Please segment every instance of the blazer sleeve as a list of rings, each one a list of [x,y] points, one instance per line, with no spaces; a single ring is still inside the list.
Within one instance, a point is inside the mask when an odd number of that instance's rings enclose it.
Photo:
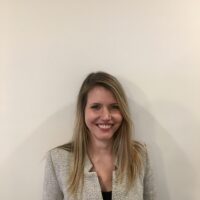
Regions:
[[[63,194],[61,190],[60,189],[56,175],[53,163],[52,158],[51,152],[48,152],[47,155],[45,169],[44,177],[43,192],[43,200],[63,200]]]
[[[144,188],[143,199],[146,200],[155,200],[155,189],[154,185],[153,176],[151,165],[149,160],[149,156],[147,150],[146,152],[146,164],[144,176]]]

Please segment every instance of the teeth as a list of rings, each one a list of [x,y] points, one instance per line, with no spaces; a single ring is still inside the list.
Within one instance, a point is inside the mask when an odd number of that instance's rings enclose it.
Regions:
[[[99,124],[98,126],[103,129],[106,129],[111,128],[111,125],[109,124]]]

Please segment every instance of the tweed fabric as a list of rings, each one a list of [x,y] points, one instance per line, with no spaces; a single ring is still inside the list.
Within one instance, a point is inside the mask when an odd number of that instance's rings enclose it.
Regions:
[[[43,200],[75,200],[74,198],[70,197],[67,191],[67,180],[69,176],[69,173],[72,161],[72,153],[65,150],[58,148],[56,148],[48,152],[46,162],[44,179],[43,196]],[[137,178],[133,188],[130,189],[128,193],[126,190],[126,181],[121,182],[123,183],[118,183],[116,176],[115,171],[113,171],[112,184],[112,200],[154,200],[154,189],[152,181],[152,173],[149,162],[148,155],[145,157],[142,172]],[[96,172],[90,172],[92,165],[90,161],[87,156],[85,164],[84,171],[84,184],[82,192],[78,190],[78,200],[103,200],[102,194],[100,186]]]

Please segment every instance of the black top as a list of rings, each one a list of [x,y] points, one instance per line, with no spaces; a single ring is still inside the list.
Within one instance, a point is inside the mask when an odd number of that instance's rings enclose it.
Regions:
[[[112,191],[108,192],[102,192],[103,200],[111,200],[112,198]]]

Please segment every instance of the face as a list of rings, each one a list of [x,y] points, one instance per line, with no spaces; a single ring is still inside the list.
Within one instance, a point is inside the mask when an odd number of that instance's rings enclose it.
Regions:
[[[123,118],[118,105],[117,101],[114,96],[109,90],[105,88],[100,86],[97,86],[92,89],[89,92],[87,97],[87,101],[85,109],[85,122],[89,130],[91,138],[95,140],[111,140],[115,132],[117,131],[121,124]]]

